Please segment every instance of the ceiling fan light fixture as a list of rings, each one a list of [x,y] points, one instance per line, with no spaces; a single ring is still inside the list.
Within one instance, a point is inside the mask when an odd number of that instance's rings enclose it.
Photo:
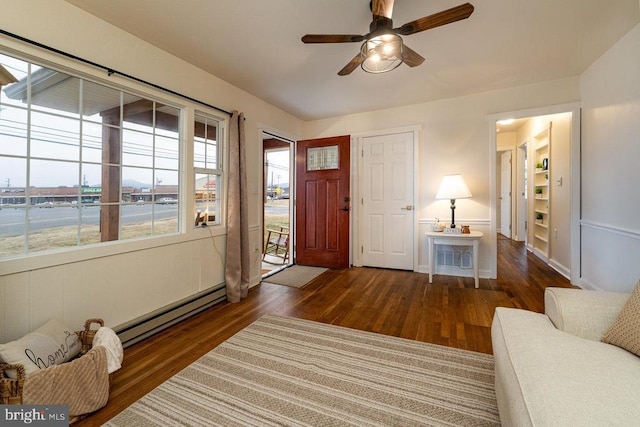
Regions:
[[[372,37],[363,43],[360,54],[362,59],[361,64],[361,68],[366,72],[375,74],[388,72],[398,67],[403,62],[402,55],[403,44],[402,39],[399,35],[387,33]]]

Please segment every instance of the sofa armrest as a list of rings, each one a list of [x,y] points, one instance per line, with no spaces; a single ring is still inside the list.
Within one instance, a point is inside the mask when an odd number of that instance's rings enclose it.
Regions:
[[[544,295],[545,305],[545,312],[556,328],[570,334],[595,341],[599,341],[618,315],[630,294],[624,293],[606,292],[564,288],[547,288]]]

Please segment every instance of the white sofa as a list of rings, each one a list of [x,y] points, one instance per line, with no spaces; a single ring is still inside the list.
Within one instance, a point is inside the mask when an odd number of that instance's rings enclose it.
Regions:
[[[545,292],[545,314],[510,308],[496,308],[492,326],[492,343],[495,361],[496,394],[502,426],[589,426],[640,425],[640,358],[624,349],[599,341],[617,316],[630,294],[555,288],[547,288]]]

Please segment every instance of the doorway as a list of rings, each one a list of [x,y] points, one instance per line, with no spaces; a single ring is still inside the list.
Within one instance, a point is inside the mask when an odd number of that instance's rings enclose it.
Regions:
[[[294,229],[292,196],[293,192],[294,172],[293,163],[294,143],[277,137],[271,134],[263,133],[263,215],[262,252],[262,276],[269,275],[292,264],[294,256],[293,233]]]
[[[576,261],[579,257],[579,203],[579,149],[580,145],[579,122],[579,110],[571,105],[532,110],[536,114],[526,115],[507,124],[499,120],[495,121],[496,131],[495,194],[500,196],[504,180],[502,175],[509,172],[502,169],[503,164],[500,152],[512,152],[512,209],[510,215],[503,210],[497,212],[496,224],[499,228],[504,221],[501,215],[509,215],[512,226],[510,237],[514,240],[526,242],[526,248],[568,278],[579,277]]]
[[[512,150],[500,152],[500,195],[499,199],[500,213],[500,233],[507,238],[512,238]]]

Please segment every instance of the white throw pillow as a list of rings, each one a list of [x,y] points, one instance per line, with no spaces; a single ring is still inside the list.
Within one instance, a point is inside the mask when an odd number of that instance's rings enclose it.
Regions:
[[[26,376],[45,368],[67,362],[77,355],[81,349],[81,345],[78,335],[60,320],[52,319],[36,330],[15,341],[0,345],[0,361],[5,363],[12,364],[20,363],[24,366]],[[7,372],[8,375],[14,374]]]

